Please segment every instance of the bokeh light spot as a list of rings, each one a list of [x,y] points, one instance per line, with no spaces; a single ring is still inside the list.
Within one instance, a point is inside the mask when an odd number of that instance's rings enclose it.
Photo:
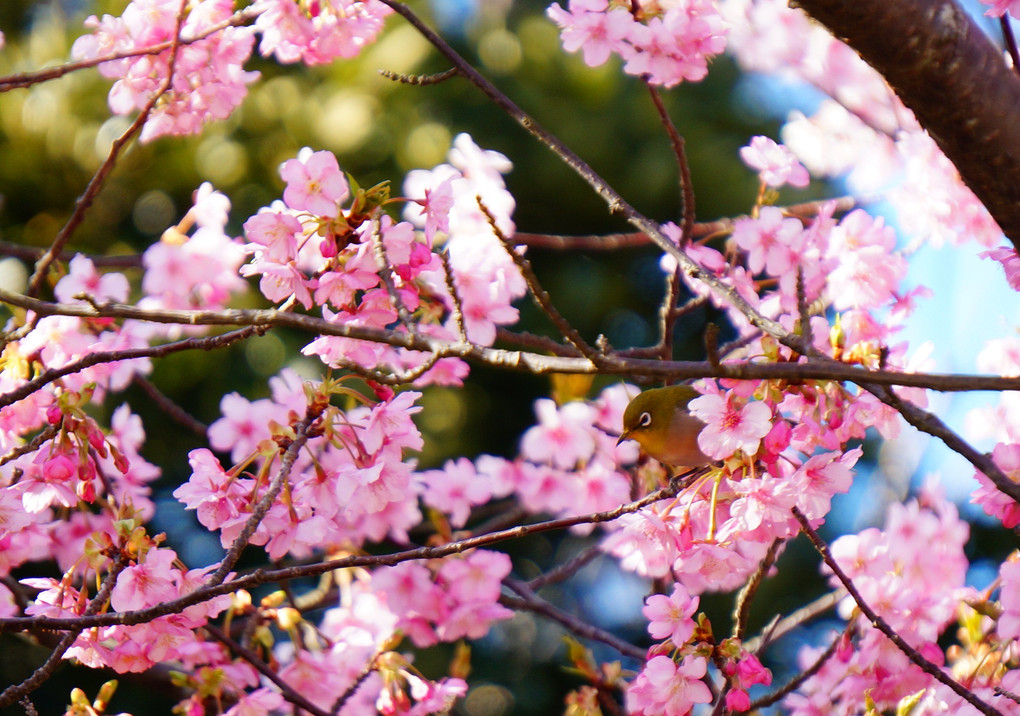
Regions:
[[[0,259],[0,288],[10,292],[21,293],[26,289],[28,278],[28,272],[26,267],[21,260],[11,257]]]
[[[452,139],[450,130],[441,124],[433,122],[427,122],[412,129],[406,137],[400,161],[403,168],[408,169],[422,167],[433,167],[443,162],[451,144]]]
[[[368,140],[372,133],[379,109],[374,98],[366,94],[348,91],[335,94],[327,100],[315,124],[315,133],[324,146],[335,152],[347,152],[358,148]]]
[[[212,136],[201,143],[196,154],[196,167],[200,174],[217,186],[221,187],[235,185],[245,174],[248,167],[247,157],[242,146],[236,142],[225,139],[221,137]]]
[[[463,703],[463,709],[470,716],[502,716],[510,711],[514,704],[513,694],[504,687],[492,684],[480,684],[469,691]]]
[[[104,122],[96,135],[94,149],[96,159],[103,160],[108,156],[112,143],[126,131],[132,122],[129,118],[120,116],[112,116]]]
[[[483,65],[492,72],[498,74],[508,74],[513,72],[519,67],[523,54],[520,41],[515,35],[504,29],[497,29],[486,33],[479,41],[479,56]]]
[[[286,358],[286,347],[281,339],[276,334],[270,333],[263,336],[249,339],[244,346],[245,358],[252,370],[261,375],[267,376],[276,374],[282,367]]]
[[[151,236],[159,235],[175,221],[175,208],[172,198],[165,192],[161,190],[150,190],[140,196],[133,206],[132,219],[137,230],[143,234]]]

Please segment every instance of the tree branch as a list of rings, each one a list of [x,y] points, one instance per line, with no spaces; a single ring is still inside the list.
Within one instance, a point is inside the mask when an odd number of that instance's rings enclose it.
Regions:
[[[508,608],[531,611],[558,622],[572,632],[583,638],[607,644],[626,656],[643,661],[646,656],[646,651],[586,622],[571,614],[567,613],[539,597],[524,583],[507,577],[503,583],[518,594],[519,598],[501,596],[499,602]]]
[[[880,631],[902,651],[909,659],[926,673],[943,684],[986,716],[1002,716],[1001,712],[980,698],[922,655],[918,650],[908,643],[879,615],[866,603],[854,584],[831,555],[827,546],[800,510],[795,506],[791,511],[801,526],[801,529],[821,556],[824,562],[848,592],[860,610],[873,626]]]
[[[882,75],[959,171],[963,180],[986,207],[1015,247],[1020,247],[1020,121],[1020,78],[1004,63],[1002,53],[954,0],[854,0],[796,0],[796,4],[845,42]]]
[[[872,370],[835,361],[808,360],[802,363],[722,363],[717,366],[698,361],[662,361],[605,355],[598,368],[585,358],[498,349],[428,336],[334,323],[316,317],[273,309],[173,310],[145,309],[125,304],[61,304],[38,300],[0,289],[0,302],[24,308],[41,315],[66,315],[90,318],[126,318],[167,324],[198,325],[284,327],[322,335],[338,336],[383,343],[396,347],[436,353],[438,357],[459,357],[481,364],[542,374],[555,373],[616,375],[673,381],[707,377],[740,380],[782,380],[786,381],[829,380],[854,383],[858,385],[919,387],[945,392],[986,391],[1020,391],[1020,377],[901,372],[890,370]],[[0,396],[0,408],[15,401]]]
[[[582,524],[598,524],[615,520],[625,514],[630,514],[658,501],[673,498],[691,482],[675,481],[671,485],[637,500],[607,511],[551,520],[525,525],[521,525],[436,546],[419,547],[383,555],[354,555],[312,564],[278,569],[258,569],[249,574],[216,584],[210,579],[205,585],[186,595],[153,607],[129,612],[110,612],[93,616],[66,618],[44,617],[0,617],[0,633],[22,631],[38,628],[54,630],[82,630],[96,626],[123,625],[145,623],[162,616],[178,613],[185,608],[240,589],[252,589],[263,584],[308,577],[314,577],[346,568],[391,566],[409,561],[436,559],[478,548],[549,531],[558,531]]]

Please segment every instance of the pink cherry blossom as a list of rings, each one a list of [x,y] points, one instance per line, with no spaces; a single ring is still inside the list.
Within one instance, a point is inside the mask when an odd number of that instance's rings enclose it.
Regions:
[[[1013,640],[1020,638],[1020,598],[1020,563],[1013,561],[1006,561],[1000,568],[1001,585],[1000,596],[1000,601],[1003,611],[997,622],[996,631],[1002,639]]]
[[[564,49],[572,53],[582,49],[585,64],[594,67],[604,64],[612,53],[622,53],[626,47],[625,42],[629,36],[636,21],[628,11],[620,7],[616,7],[607,11],[607,0],[570,0],[567,11],[556,2],[547,9],[548,16],[561,27],[561,37]]]
[[[220,403],[220,409],[223,417],[211,424],[208,430],[209,441],[213,448],[220,451],[230,451],[233,462],[239,462],[254,451],[259,442],[270,437],[269,423],[272,419],[282,423],[286,416],[269,400],[248,401],[237,393],[231,393],[223,396]]]
[[[750,144],[740,149],[740,157],[749,167],[759,170],[760,180],[772,188],[779,188],[786,184],[802,188],[808,185],[810,177],[807,171],[790,150],[767,137],[758,135],[752,138]]]
[[[807,238],[800,220],[784,217],[781,210],[776,207],[766,206],[761,209],[758,218],[741,219],[736,222],[733,234],[733,239],[739,247],[748,253],[748,268],[755,274],[765,271],[772,276],[780,276],[800,266]]]
[[[708,686],[702,681],[707,671],[707,661],[702,657],[688,656],[678,665],[670,657],[661,655],[651,658],[628,688],[626,694],[626,705],[629,713],[646,716],[684,716],[690,712],[696,703],[711,703],[712,696]]]
[[[341,172],[336,158],[331,152],[323,151],[314,152],[307,146],[299,151],[296,158],[285,161],[280,168],[280,175],[287,185],[284,192],[284,199],[289,208],[331,218],[338,217],[340,205],[349,195],[349,187],[346,179]]]
[[[448,514],[453,527],[459,528],[465,526],[472,507],[486,503],[491,497],[487,479],[480,478],[473,464],[464,457],[454,461],[447,461],[442,470],[433,470],[420,473],[418,478],[423,484],[423,498],[425,503]]]
[[[981,0],[982,3],[989,6],[988,10],[985,13],[986,16],[1001,17],[1008,12],[1011,16],[1020,17],[1020,0]]]
[[[833,293],[833,306],[840,310],[851,308],[877,308],[890,301],[906,273],[906,263],[902,257],[894,253],[896,241],[895,232],[880,218],[874,218],[862,210],[855,210],[842,219],[830,234],[830,247],[829,256],[835,260],[835,266],[828,278],[830,288]]]
[[[316,3],[306,7],[290,0],[259,0],[253,5],[260,12],[256,20],[256,27],[262,35],[259,50],[264,57],[273,53],[280,62],[289,63],[301,61],[309,65],[327,64],[338,57],[351,58],[359,54],[363,48],[372,43],[382,29],[385,17],[393,11],[377,0],[324,0],[323,7]]]
[[[172,566],[177,554],[170,549],[152,549],[136,564],[128,567],[122,571],[111,593],[111,606],[118,611],[132,611],[174,599],[179,594],[176,585],[181,576],[179,570]]]
[[[565,469],[574,467],[577,463],[587,461],[592,455],[596,446],[592,423],[594,418],[590,406],[577,400],[558,408],[552,400],[540,399],[535,402],[535,411],[540,423],[526,431],[521,441],[521,451],[523,456],[535,462],[544,462]]]
[[[763,438],[771,431],[772,410],[765,403],[758,401],[751,401],[741,407],[732,395],[706,394],[692,400],[689,406],[691,412],[707,425],[698,436],[699,448],[707,455],[716,459],[725,459],[739,450],[748,455],[756,453]]]
[[[431,242],[437,232],[449,232],[449,213],[454,205],[454,199],[452,186],[453,176],[445,178],[434,188],[426,187],[424,199],[414,200],[422,206],[421,213],[426,217],[425,228],[426,239]]]
[[[1020,260],[1014,247],[1009,246],[989,250],[981,253],[981,257],[990,258],[999,262],[1004,269],[1007,282],[1013,290],[1020,290]]]
[[[832,495],[848,492],[852,483],[853,475],[852,468],[863,453],[859,447],[844,453],[827,453],[814,455],[798,468],[788,481],[795,489],[797,507],[811,520],[820,518],[829,513]]]
[[[61,279],[54,288],[54,294],[58,301],[80,303],[83,299],[76,299],[75,296],[81,294],[91,297],[94,301],[101,303],[109,301],[123,303],[128,297],[129,285],[125,275],[114,272],[103,274],[97,272],[92,261],[81,254],[77,254],[70,261],[68,274]]]
[[[700,600],[698,596],[691,597],[682,584],[676,584],[671,594],[667,596],[658,594],[648,597],[642,612],[649,620],[648,631],[653,638],[660,639],[668,638],[677,647],[683,646],[691,638],[696,625],[692,617],[697,610]]]
[[[242,70],[254,46],[254,28],[228,25],[198,41],[178,47],[172,81],[145,123],[139,139],[144,142],[166,135],[197,134],[207,121],[227,118],[246,96],[247,86],[259,77],[259,73]],[[141,49],[170,40],[177,28],[180,5],[164,0],[131,0],[120,18],[104,15],[102,19],[91,16],[84,23],[91,33],[78,38],[72,49],[74,59],[88,59],[113,53]],[[161,88],[170,66],[170,49],[156,55],[146,54],[101,64],[100,71],[104,76],[117,79],[109,94],[109,106],[117,114],[127,114],[143,108]],[[182,36],[197,36],[230,18],[233,4],[222,0],[202,0],[189,6],[180,29]]]
[[[972,493],[971,502],[979,504],[986,513],[999,519],[1007,529],[1020,524],[1020,505],[1011,497],[1001,491],[982,473],[975,473],[980,486]],[[998,443],[992,451],[992,460],[1007,477],[1015,482],[1020,482],[1020,444],[1010,444]]]

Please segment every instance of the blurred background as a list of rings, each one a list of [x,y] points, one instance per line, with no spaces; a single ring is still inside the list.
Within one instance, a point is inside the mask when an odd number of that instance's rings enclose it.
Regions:
[[[506,183],[516,199],[519,232],[597,234],[627,230],[581,180],[463,80],[427,87],[399,85],[379,75],[380,68],[400,73],[431,73],[447,69],[423,39],[396,17],[380,40],[357,59],[311,70],[254,59],[248,66],[264,74],[233,118],[209,126],[200,137],[163,139],[128,149],[72,242],[73,249],[96,254],[137,254],[184,214],[198,185],[207,180],[233,200],[231,231],[239,236],[245,218],[281,195],[277,166],[304,146],[331,150],[363,187],[390,179],[397,194],[406,171],[441,164],[455,134],[468,131],[481,147],[500,151],[515,163]],[[620,73],[616,61],[594,70],[560,49],[557,28],[543,14],[548,3],[540,0],[435,0],[411,4],[531,116],[563,139],[646,216],[679,221],[679,188],[673,154],[644,86]],[[91,69],[27,89],[0,94],[0,242],[47,247],[129,118],[111,117],[105,102],[110,83]],[[713,63],[707,81],[665,92],[666,104],[686,142],[700,221],[746,213],[756,199],[757,177],[737,161],[737,150],[758,133],[776,137],[786,109],[817,100],[788,86],[744,75],[724,56]],[[618,349],[655,341],[655,316],[665,285],[655,248],[645,247],[605,253],[528,251],[537,273],[559,308],[590,342],[602,333]],[[560,627],[523,613],[495,630],[474,649],[472,691],[456,712],[470,716],[561,713],[564,694],[582,683],[568,671]],[[419,465],[429,469],[454,456],[514,455],[520,434],[533,422],[532,401],[550,393],[547,379],[475,369],[465,389],[429,388],[418,416],[426,441]],[[168,396],[206,424],[218,419],[220,396],[234,390],[252,400],[268,395],[265,380],[287,365],[317,375],[322,365],[297,353],[308,337],[277,331],[225,351],[180,353],[158,361],[151,379]],[[0,5],[0,27],[8,41],[0,56],[0,76],[63,63],[88,14],[121,14],[125,0],[4,0]],[[218,539],[206,534],[169,493],[189,475],[186,454],[201,443],[161,413],[142,392],[131,388],[122,396],[143,419],[149,437],[144,455],[164,470],[157,488],[160,510],[153,532],[163,531],[190,567],[218,560]],[[610,560],[596,560],[570,581],[544,594],[568,610],[637,644],[647,644],[640,605],[648,585],[618,571]],[[918,474],[927,443],[907,443],[878,470],[878,450],[869,445],[853,492],[837,501],[826,537],[881,523],[887,500],[901,500]],[[797,540],[781,556],[778,575],[764,584],[752,613],[751,633],[776,615],[788,613],[825,591],[813,553]],[[568,535],[545,535],[505,545],[524,579],[574,556],[587,542]],[[158,681],[124,674],[112,710],[144,714],[169,713],[175,699]],[[109,675],[66,666],[33,698],[41,714],[60,713],[71,687],[82,686],[91,697]],[[19,680],[41,661],[46,651],[15,636],[0,636],[0,686]],[[689,315],[677,333],[676,358],[703,360],[702,334],[709,322],[729,331],[721,314],[708,307]],[[782,684],[799,647],[833,625],[821,620],[776,644],[766,661]],[[999,531],[978,520],[973,535],[974,553],[1000,559],[1010,548]],[[719,634],[728,631],[732,597],[703,597],[702,604]],[[520,301],[522,330],[549,333],[547,324],[528,299]],[[432,651],[417,662],[429,676],[443,674],[452,652]],[[15,288],[26,264],[11,258],[0,263],[0,283]],[[840,193],[838,186],[815,185],[782,198],[798,202]],[[617,660],[617,653],[595,646],[597,659]],[[937,274],[947,262],[932,261],[925,270]],[[976,586],[985,586],[991,577],[976,574]]]

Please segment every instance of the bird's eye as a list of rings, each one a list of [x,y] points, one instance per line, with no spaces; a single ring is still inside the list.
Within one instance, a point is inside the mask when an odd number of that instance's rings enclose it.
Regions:
[[[648,412],[643,412],[639,417],[638,423],[640,427],[647,427],[651,424],[652,420],[652,415]]]

